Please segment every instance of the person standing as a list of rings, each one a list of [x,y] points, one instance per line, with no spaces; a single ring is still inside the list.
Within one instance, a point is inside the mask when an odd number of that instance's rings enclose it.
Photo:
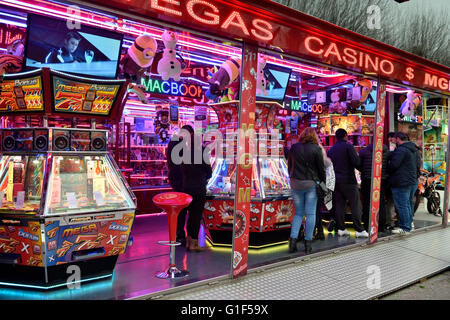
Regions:
[[[288,168],[290,175],[290,179],[292,194],[295,210],[295,214],[293,219],[289,243],[289,252],[292,253],[297,251],[296,243],[303,218],[306,213],[305,252],[308,254],[312,252],[312,239],[315,226],[317,200],[318,198],[315,184],[326,181],[324,162],[321,149],[318,144],[318,138],[314,128],[309,127],[304,129],[299,138],[299,142],[293,145],[288,154]]]
[[[368,237],[368,233],[364,229],[361,223],[362,209],[358,187],[355,175],[355,168],[358,168],[360,164],[360,159],[353,146],[348,143],[348,135],[345,129],[339,128],[336,132],[337,141],[328,152],[328,156],[332,161],[335,173],[336,182],[335,189],[335,206],[336,226],[338,230],[338,236],[350,235],[349,231],[345,229],[345,217],[346,201],[349,201],[352,215],[352,219],[356,237]]]
[[[182,184],[183,182],[182,177],[181,164],[175,164],[172,157],[178,157],[182,158],[182,150],[177,154],[172,154],[174,147],[180,143],[183,143],[183,136],[176,134],[174,134],[168,144],[166,151],[166,156],[168,168],[168,177],[169,183],[172,188],[175,192],[183,192]],[[182,247],[186,245],[186,239],[185,224],[186,220],[187,208],[185,208],[179,212],[177,223],[177,230],[176,241],[181,243]],[[186,129],[184,126],[182,129]]]
[[[208,179],[212,177],[212,169],[209,160],[205,160],[204,151],[205,150],[200,142],[195,143],[195,134],[193,128],[190,126],[183,126],[189,132],[189,136],[186,139],[186,147],[187,155],[183,157],[183,161],[181,165],[182,179],[182,191],[192,196],[193,200],[187,208],[189,215],[187,223],[187,238],[186,247],[188,251],[202,251],[205,249],[199,245],[198,238],[203,211],[206,200],[206,188]]]
[[[365,230],[369,233],[370,211],[371,188],[372,180],[372,166],[373,144],[370,144],[362,149],[359,154],[360,160],[360,166],[358,169],[361,173],[361,191],[363,199],[362,220]],[[386,199],[385,197],[389,182],[388,169],[389,150],[387,146],[383,144],[382,168],[380,184],[380,195],[379,216],[378,231],[382,233],[385,229],[387,212],[386,214]]]
[[[395,205],[398,212],[399,222],[399,228],[392,230],[392,233],[397,234],[408,234],[412,228],[414,208],[414,194],[417,188],[421,164],[420,155],[416,146],[413,142],[410,142],[407,135],[402,132],[397,132],[396,135],[397,148],[391,154],[388,169],[389,167],[390,183]]]
[[[324,240],[325,238],[323,230],[322,217],[321,209],[324,205],[328,211],[332,209],[332,191],[334,191],[335,183],[335,178],[333,166],[331,159],[328,158],[325,150],[322,145],[319,143],[324,161],[326,177],[326,183],[327,187],[330,192],[323,198],[319,198],[317,202],[316,213],[316,220],[315,233],[314,238],[320,240]]]

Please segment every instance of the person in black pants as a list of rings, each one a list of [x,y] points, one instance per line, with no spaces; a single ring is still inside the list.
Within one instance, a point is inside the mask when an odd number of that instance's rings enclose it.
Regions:
[[[172,153],[174,147],[183,142],[183,136],[174,134],[168,144],[166,151],[166,156],[168,168],[168,177],[169,183],[173,190],[177,192],[182,192],[182,179],[181,164],[175,164],[173,160],[177,157],[182,158],[182,149],[177,152]],[[185,224],[186,220],[187,208],[182,209],[178,216],[176,241],[181,243],[181,245],[186,246],[186,241]]]
[[[349,201],[352,215],[352,219],[356,237],[368,237],[368,233],[363,229],[361,222],[362,209],[359,192],[354,170],[359,167],[360,159],[352,144],[347,143],[348,139],[347,132],[341,128],[336,131],[337,141],[329,151],[328,156],[332,161],[335,173],[336,182],[334,196],[335,194],[335,209],[336,223],[339,236],[351,235],[345,228],[345,217],[346,201]]]
[[[199,246],[198,237],[204,207],[206,200],[206,191],[207,181],[212,175],[212,170],[208,156],[207,163],[204,156],[205,150],[200,142],[195,144],[196,139],[194,139],[194,130],[189,126],[185,126],[191,135],[186,138],[186,149],[188,156],[184,157],[181,165],[182,179],[182,191],[192,196],[193,200],[187,208],[189,215],[187,223],[187,239],[186,248],[190,251],[202,251],[205,249]]]
[[[359,156],[361,161],[360,166],[358,169],[361,173],[361,192],[363,199],[363,207],[362,220],[365,230],[369,232],[370,212],[371,187],[372,179],[372,164],[373,144],[370,144],[361,150]],[[386,225],[386,219],[387,215],[386,208],[386,193],[389,183],[388,168],[389,150],[387,146],[383,145],[382,167],[380,187],[380,196],[379,215],[378,232],[384,232]]]

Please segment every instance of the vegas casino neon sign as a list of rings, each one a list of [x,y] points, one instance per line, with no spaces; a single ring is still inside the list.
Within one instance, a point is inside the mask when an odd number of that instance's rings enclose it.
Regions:
[[[225,31],[231,26],[238,27],[247,36],[253,35],[256,38],[262,41],[269,41],[273,39],[272,24],[262,19],[257,18],[253,18],[251,22],[246,22],[241,15],[239,11],[232,10],[223,21],[219,8],[210,2],[201,0],[189,0],[185,5],[188,15],[196,21],[211,26],[218,26]],[[180,1],[176,0],[151,0],[150,6],[152,9],[160,11],[164,13],[182,17],[183,13]],[[198,14],[201,10],[202,15]]]

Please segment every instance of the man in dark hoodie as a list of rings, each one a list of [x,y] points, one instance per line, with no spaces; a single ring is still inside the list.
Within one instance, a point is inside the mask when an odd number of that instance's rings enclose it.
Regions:
[[[328,156],[332,161],[335,173],[335,177],[336,181],[334,193],[335,199],[335,209],[337,232],[339,236],[345,236],[350,235],[349,231],[345,229],[345,217],[346,201],[348,201],[351,209],[352,219],[356,237],[369,237],[367,231],[363,228],[361,223],[362,209],[360,197],[357,182],[355,175],[355,168],[360,167],[360,159],[353,146],[348,143],[348,136],[347,131],[341,128],[336,131],[337,141],[328,152]]]
[[[359,152],[359,156],[361,161],[360,166],[358,169],[361,173],[361,191],[363,199],[363,209],[362,220],[365,230],[369,232],[370,210],[371,189],[372,175],[372,166],[373,144],[370,144]],[[385,195],[388,188],[388,168],[387,168],[389,156],[389,150],[387,146],[383,144],[382,169],[381,175],[380,194],[379,217],[379,226],[378,228],[379,232],[383,232],[386,224],[386,202]]]
[[[410,142],[407,135],[402,132],[396,132],[397,148],[391,154],[388,169],[389,167],[390,182],[395,205],[397,209],[399,218],[399,228],[393,230],[392,232],[398,234],[408,234],[412,228],[414,208],[414,194],[417,188],[421,164],[420,155],[416,145],[412,142]]]

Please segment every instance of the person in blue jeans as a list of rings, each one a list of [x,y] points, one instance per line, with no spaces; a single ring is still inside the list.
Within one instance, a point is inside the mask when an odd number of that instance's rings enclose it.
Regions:
[[[308,254],[312,252],[312,239],[316,222],[316,209],[318,197],[315,184],[326,181],[325,167],[321,148],[319,146],[319,141],[315,129],[309,127],[304,129],[299,138],[299,142],[293,145],[289,151],[288,156],[288,167],[293,200],[295,209],[295,214],[293,219],[289,243],[289,253],[297,252],[297,240],[302,221],[306,214],[305,251]]]
[[[395,206],[397,209],[399,220],[399,228],[394,229],[391,233],[398,234],[408,234],[412,228],[414,208],[414,196],[418,183],[418,178],[420,174],[421,161],[420,154],[415,144],[409,141],[408,137],[405,133],[397,132],[395,136],[397,144],[397,148],[392,152],[388,167],[390,175],[390,183]]]

